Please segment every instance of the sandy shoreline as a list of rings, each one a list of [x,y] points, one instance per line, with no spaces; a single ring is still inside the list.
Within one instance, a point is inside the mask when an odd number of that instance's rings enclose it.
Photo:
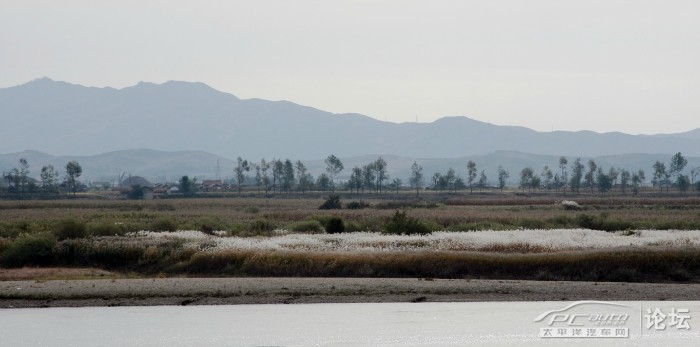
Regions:
[[[640,301],[644,300],[663,301],[689,301],[700,300],[700,284],[678,284],[603,282],[528,281],[514,280],[416,279],[398,278],[154,278],[150,279],[108,279],[0,281],[0,308],[110,306],[181,305],[312,303],[415,302],[441,302],[589,300]]]

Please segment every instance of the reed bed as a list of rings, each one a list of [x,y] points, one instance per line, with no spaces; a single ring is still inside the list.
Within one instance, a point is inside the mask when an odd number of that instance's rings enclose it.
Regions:
[[[700,246],[700,230],[684,231],[670,231],[648,230],[612,233],[595,230],[576,229],[566,230],[527,230],[460,232],[437,232],[427,235],[389,235],[371,232],[359,232],[340,234],[290,234],[284,230],[277,230],[273,237],[223,237],[207,235],[197,231],[179,231],[171,233],[142,231],[131,235],[139,238],[168,240],[181,239],[193,244],[205,242],[215,245],[208,248],[208,252],[229,251],[280,251],[303,252],[352,252],[356,253],[440,251],[451,252],[471,251],[505,253],[536,253],[633,247],[663,246],[673,248],[692,246]]]

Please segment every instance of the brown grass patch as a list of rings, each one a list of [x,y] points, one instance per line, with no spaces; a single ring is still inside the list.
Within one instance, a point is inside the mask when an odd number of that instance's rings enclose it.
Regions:
[[[90,268],[69,268],[63,267],[41,268],[36,268],[22,267],[24,268],[6,269],[0,268],[0,281],[36,280],[53,280],[78,279],[112,278],[117,276],[114,273],[100,269]]]

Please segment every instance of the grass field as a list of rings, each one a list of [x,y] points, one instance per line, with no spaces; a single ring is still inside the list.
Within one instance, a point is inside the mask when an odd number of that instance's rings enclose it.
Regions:
[[[577,209],[567,209],[553,197],[454,196],[426,199],[362,196],[370,207],[358,209],[319,210],[323,197],[297,195],[272,198],[255,197],[171,199],[144,201],[79,199],[54,201],[0,201],[0,266],[87,266],[142,275],[302,276],[415,277],[552,279],[614,281],[700,281],[700,199],[693,197],[661,198],[601,197],[579,197]],[[396,221],[397,211],[405,211],[404,221],[420,226],[418,234],[389,225]],[[327,235],[328,222],[333,218],[341,220],[345,233]],[[342,205],[359,199],[345,197]]]

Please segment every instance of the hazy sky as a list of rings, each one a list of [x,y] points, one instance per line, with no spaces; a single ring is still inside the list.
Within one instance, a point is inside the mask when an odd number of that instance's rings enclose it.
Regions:
[[[166,1],[61,1],[1,0],[0,9],[0,87],[9,87],[44,76],[83,85],[125,87],[143,80],[158,83],[170,80],[200,81],[243,98],[283,99],[337,113],[358,112],[382,120],[428,122],[447,115],[461,115],[496,124],[522,125],[543,131],[570,130],[620,131],[630,133],[678,132],[700,127],[700,1],[591,0],[429,1],[394,0]]]

